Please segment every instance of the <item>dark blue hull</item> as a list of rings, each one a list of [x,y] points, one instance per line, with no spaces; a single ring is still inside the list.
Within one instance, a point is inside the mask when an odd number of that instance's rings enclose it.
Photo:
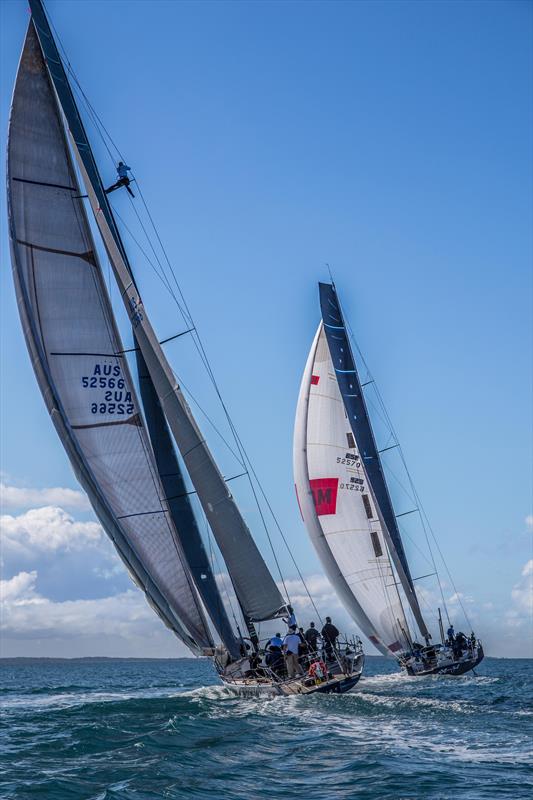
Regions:
[[[318,686],[312,693],[318,692],[319,693],[330,693],[343,694],[349,692],[358,682],[360,680],[361,674],[347,678],[343,681],[339,681],[332,685]]]

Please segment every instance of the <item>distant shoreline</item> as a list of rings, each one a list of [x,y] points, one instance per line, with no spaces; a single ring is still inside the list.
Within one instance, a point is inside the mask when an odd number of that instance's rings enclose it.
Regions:
[[[95,663],[118,662],[175,662],[204,660],[204,657],[185,656],[181,657],[118,657],[96,656],[87,656],[83,657],[0,657],[0,665],[14,665],[23,663],[27,664],[60,663]],[[366,658],[383,658],[383,656],[367,655]]]
[[[97,656],[87,656],[83,657],[0,657],[0,666],[2,665],[43,664],[68,663],[96,663],[119,662],[174,662],[203,660],[203,657],[197,658],[191,656],[175,657],[119,657]],[[490,660],[531,660],[527,657],[489,657]],[[384,656],[374,655],[366,655],[365,659],[385,658]]]

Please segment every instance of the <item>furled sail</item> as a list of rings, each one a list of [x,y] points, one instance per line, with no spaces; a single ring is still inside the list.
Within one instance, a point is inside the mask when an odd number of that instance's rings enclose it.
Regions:
[[[239,602],[244,613],[253,621],[267,620],[276,616],[284,610],[284,601],[216,464],[202,435],[157,339],[132,276],[78,111],[40,0],[30,0],[30,6],[45,59],[65,116],[93,211],[105,244],[123,300],[165,416],[226,564]]]
[[[167,508],[147,434],[102,275],[65,136],[57,100],[47,72],[33,22],[30,23],[17,76],[10,119],[8,151],[8,203],[14,279],[23,328],[36,376],[49,412],[76,473],[104,527],[132,575],[166,625],[194,651],[213,646],[213,640]]]
[[[294,438],[294,471],[296,490],[301,512],[313,544],[329,579],[347,609],[365,634],[383,654],[403,650],[408,644],[404,632],[407,628],[380,520],[366,471],[346,416],[322,323],[314,340],[303,375],[296,415]]]
[[[376,503],[376,507],[383,524],[383,531],[388,543],[391,556],[406,596],[419,628],[424,637],[429,634],[420,609],[404,549],[396,517],[390,496],[367,410],[365,401],[335,288],[332,284],[319,283],[319,289],[321,310],[325,333],[336,378],[344,406]]]

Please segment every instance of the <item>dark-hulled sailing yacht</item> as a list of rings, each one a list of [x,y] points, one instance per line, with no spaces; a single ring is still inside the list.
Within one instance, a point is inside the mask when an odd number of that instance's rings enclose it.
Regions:
[[[383,655],[393,655],[409,675],[446,674],[460,675],[474,668],[483,659],[483,647],[474,635],[454,634],[452,627],[446,637],[439,608],[440,643],[434,643],[423,615],[404,547],[386,476],[369,415],[362,385],[334,284],[320,283],[319,287],[321,318],[304,371],[297,407],[294,436],[294,474],[299,506],[310,537],[329,579],[344,605],[361,630]],[[413,631],[418,629],[423,645],[418,642]],[[412,620],[409,626],[408,611]]]
[[[293,679],[268,667],[255,626],[286,614],[288,599],[283,598],[205,441],[153,329],[141,296],[65,70],[41,1],[29,0],[32,14],[17,75],[9,124],[7,196],[13,268],[18,306],[31,361],[48,410],[70,462],[101,523],[133,579],[163,622],[193,653],[211,657],[223,681],[239,689],[283,694],[349,691],[359,679],[363,666],[362,650],[355,644],[339,643],[324,672],[310,669],[322,656],[311,653],[305,673]],[[139,391],[136,390],[102,272],[85,204],[90,206],[132,327]],[[187,473],[227,570],[237,604],[241,628],[231,620],[184,484]]]

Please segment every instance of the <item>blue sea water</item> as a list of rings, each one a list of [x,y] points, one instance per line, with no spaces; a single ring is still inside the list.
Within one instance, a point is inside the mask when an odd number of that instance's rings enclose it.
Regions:
[[[202,660],[33,663],[2,664],[1,797],[11,800],[42,798],[53,800],[140,800],[189,798],[338,800],[348,798],[411,800],[526,798],[533,797],[532,742],[533,710],[531,693],[533,661],[486,659],[477,671],[479,676],[408,678],[397,672],[393,663],[381,658],[368,658],[363,679],[350,695],[262,699],[242,699],[220,685],[209,663]]]

